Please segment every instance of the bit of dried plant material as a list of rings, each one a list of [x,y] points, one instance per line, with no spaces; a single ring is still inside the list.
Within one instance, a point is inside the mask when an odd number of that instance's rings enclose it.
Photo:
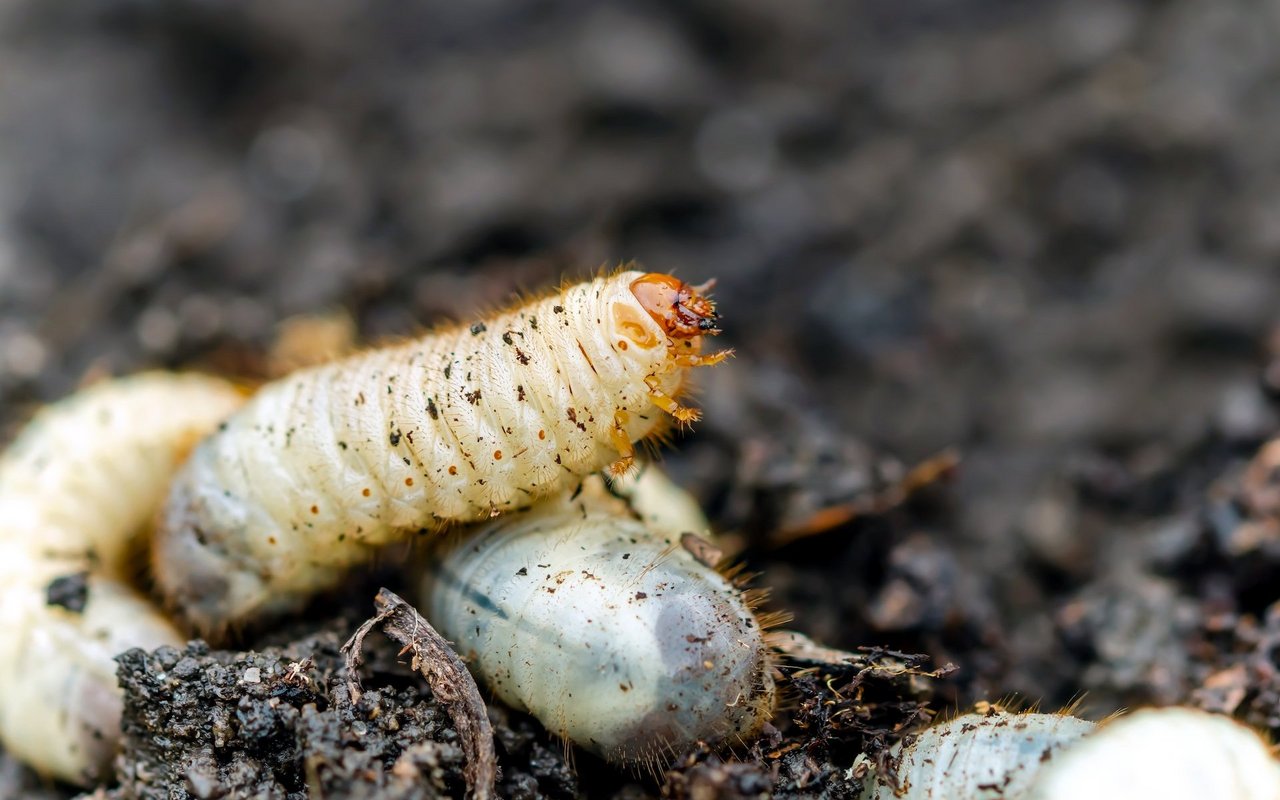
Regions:
[[[411,667],[423,675],[436,699],[445,706],[457,730],[467,762],[464,772],[471,795],[476,800],[486,800],[494,795],[497,771],[492,729],[478,687],[462,661],[449,644],[413,607],[393,592],[382,588],[374,599],[379,613],[361,625],[341,649],[347,654],[348,685],[353,702],[358,702],[362,692],[358,676],[364,637],[378,624],[387,636],[404,646],[400,654],[412,653]]]

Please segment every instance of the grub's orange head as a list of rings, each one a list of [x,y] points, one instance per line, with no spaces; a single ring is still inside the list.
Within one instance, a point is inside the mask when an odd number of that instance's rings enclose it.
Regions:
[[[714,335],[720,333],[714,303],[706,293],[714,286],[714,280],[698,286],[687,284],[672,276],[658,273],[646,273],[632,282],[630,288],[642,308],[661,325],[667,335],[675,339],[690,339],[704,335]]]

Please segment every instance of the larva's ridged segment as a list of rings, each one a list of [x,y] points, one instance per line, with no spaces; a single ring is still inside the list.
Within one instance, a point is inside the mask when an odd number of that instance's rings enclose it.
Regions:
[[[372,549],[410,531],[482,519],[553,493],[618,459],[615,419],[628,443],[647,437],[666,423],[650,392],[678,396],[686,378],[675,354],[697,355],[700,338],[671,339],[629,289],[643,273],[624,272],[567,288],[484,321],[306,370],[264,387],[225,429],[202,444],[176,481],[155,541],[154,566],[161,589],[198,629],[208,632],[297,608],[307,596],[335,582],[348,566],[367,558]]]
[[[225,381],[198,375],[148,373],[96,385],[40,412],[0,458],[0,737],[6,749],[47,775],[82,783],[107,769],[119,735],[120,700],[112,657],[129,648],[181,643],[179,632],[149,602],[127,585],[131,554],[161,502],[170,476],[193,445],[243,402],[243,394]],[[53,579],[89,571],[85,608],[79,613],[46,604],[46,588]]]
[[[743,740],[757,733],[772,715],[776,696],[770,663],[760,626],[741,591],[679,546],[678,537],[650,528],[633,517],[624,504],[603,495],[594,477],[575,500],[549,500],[532,510],[506,516],[432,554],[420,594],[429,619],[469,660],[472,671],[506,704],[532,713],[551,731],[614,762],[652,764],[704,741],[714,745]]]

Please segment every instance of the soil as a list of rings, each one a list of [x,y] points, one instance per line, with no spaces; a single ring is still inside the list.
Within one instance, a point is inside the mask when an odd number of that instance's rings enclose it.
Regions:
[[[504,797],[855,797],[855,755],[877,752],[934,714],[1006,697],[1052,709],[1083,698],[1080,713],[1097,719],[1123,707],[1184,702],[1223,711],[1280,736],[1280,607],[1274,604],[1280,568],[1279,454],[1258,449],[1277,429],[1280,392],[1280,51],[1273,46],[1277,14],[1245,0],[820,2],[507,0],[419,4],[300,0],[20,2],[0,6],[0,418],[8,427],[90,375],[180,364],[245,375],[260,370],[277,321],[301,312],[345,308],[366,338],[403,334],[622,259],[699,280],[714,276],[733,361],[704,373],[705,421],[665,456],[667,471],[696,494],[794,627],[827,646],[863,651],[857,663],[787,671],[788,701],[764,739],[733,754],[690,753],[651,774],[630,775],[566,750],[524,716],[492,706]],[[360,703],[349,696],[336,649],[371,612],[376,577],[235,653],[202,646],[121,658],[128,746],[105,797],[423,797],[456,795],[463,783],[457,732],[390,643],[370,640]],[[0,797],[72,796],[0,755]],[[910,494],[902,489],[911,467],[950,451],[960,462]],[[904,659],[935,678],[893,672]]]

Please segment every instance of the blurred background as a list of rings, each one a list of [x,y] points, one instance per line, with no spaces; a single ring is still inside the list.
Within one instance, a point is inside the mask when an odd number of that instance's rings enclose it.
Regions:
[[[697,281],[713,276],[735,362],[704,375],[705,423],[666,460],[724,527],[740,531],[778,606],[796,611],[795,626],[840,647],[882,642],[958,664],[946,697],[957,704],[1017,692],[1052,706],[1086,692],[1101,714],[1131,702],[1183,702],[1254,645],[1240,631],[1266,622],[1280,563],[1280,533],[1251,549],[1231,539],[1247,509],[1219,502],[1256,446],[1275,429],[1280,339],[1280,3],[1245,0],[863,0],[859,2],[480,0],[413,4],[324,0],[104,0],[76,5],[17,0],[0,4],[0,418],[10,424],[91,374],[188,363],[235,371],[269,344],[277,321],[300,312],[347,309],[366,338],[402,334],[625,259]],[[869,497],[909,466],[947,447],[964,458],[949,491],[899,517],[854,522],[782,547],[768,537],[817,510]],[[1280,727],[1274,663],[1265,689],[1252,685],[1228,711],[1254,702],[1263,724]]]

